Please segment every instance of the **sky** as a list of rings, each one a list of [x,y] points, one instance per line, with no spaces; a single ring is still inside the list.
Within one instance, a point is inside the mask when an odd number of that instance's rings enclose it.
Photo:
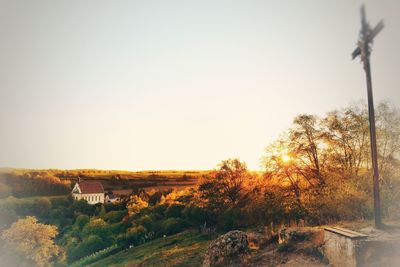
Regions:
[[[301,1],[173,0],[169,1],[41,0],[0,0],[0,167],[33,168],[89,168],[135,170],[184,169],[213,169],[224,159],[239,158],[251,169],[258,170],[266,147],[290,127],[295,115],[307,113],[322,116],[327,112],[345,107],[353,102],[366,101],[365,75],[359,60],[352,61],[350,55],[355,48],[360,26],[359,9],[362,3],[366,4],[367,18],[373,26],[382,18],[386,26],[376,38],[371,58],[375,103],[385,100],[400,108],[399,74],[400,66],[400,1],[333,1],[307,0]]]

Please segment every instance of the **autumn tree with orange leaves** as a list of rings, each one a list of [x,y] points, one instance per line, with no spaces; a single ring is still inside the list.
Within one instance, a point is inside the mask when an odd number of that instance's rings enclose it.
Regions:
[[[27,264],[32,264],[39,267],[46,266],[51,266],[56,261],[61,261],[64,257],[64,252],[61,247],[58,246],[53,242],[58,233],[56,226],[43,224],[39,223],[35,217],[29,216],[19,220],[11,225],[11,227],[2,233],[1,237],[5,243],[9,246],[9,248],[24,256]]]

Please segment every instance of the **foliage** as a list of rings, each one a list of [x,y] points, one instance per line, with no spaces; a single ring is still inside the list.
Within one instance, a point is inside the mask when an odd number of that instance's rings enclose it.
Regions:
[[[173,204],[169,206],[168,207],[165,212],[165,216],[168,218],[173,217],[180,217],[182,216],[182,212],[185,207],[184,205],[180,204]]]
[[[246,165],[237,159],[230,159],[222,162],[219,169],[213,172],[208,176],[203,177],[203,180],[199,183],[198,190],[198,194],[197,198],[202,205],[216,212],[220,211],[226,208],[231,208],[244,203],[242,203],[246,198],[246,184],[251,183],[252,177],[248,171]]]
[[[132,195],[127,205],[128,211],[130,215],[133,215],[139,213],[141,209],[148,207],[148,203],[139,196],[137,195]]]
[[[0,173],[0,198],[3,198],[12,195],[16,197],[40,196],[57,195],[63,195],[69,193],[70,189],[70,183],[61,180],[57,177],[48,172],[44,171],[29,171],[31,172],[21,173],[16,172],[6,173]]]
[[[109,247],[89,255],[77,261],[70,265],[72,267],[88,266],[88,265],[92,263],[100,260],[107,257],[120,251],[121,249],[122,248],[117,245],[113,245]]]
[[[132,227],[128,229],[128,230],[125,234],[121,234],[117,239],[117,244],[122,247],[126,248],[132,245],[135,246],[139,245],[145,242],[146,240],[146,236],[147,232],[146,228],[140,225],[138,226]]]
[[[162,230],[165,235],[170,235],[178,233],[184,230],[185,224],[183,219],[179,218],[174,218],[173,217],[166,219],[162,224]]]
[[[107,247],[108,243],[104,242],[102,238],[96,235],[90,235],[84,239],[78,246],[71,248],[68,252],[68,262],[72,262],[83,257],[91,254]]]
[[[38,223],[37,218],[28,216],[28,217],[19,220],[11,225],[11,227],[2,233],[1,238],[12,248],[21,253],[27,260],[32,262],[38,266],[49,266],[57,260],[60,261],[63,257],[63,250],[54,243],[54,239],[58,233],[55,226]]]
[[[75,225],[79,227],[79,229],[83,229],[83,227],[89,223],[90,219],[91,218],[87,215],[80,215],[76,218],[75,223]]]
[[[125,216],[127,215],[127,211],[125,210],[120,210],[118,211],[111,211],[105,214],[102,218],[109,223],[116,223],[122,221]]]
[[[278,189],[284,193],[286,197],[293,198],[292,202],[283,201],[286,217],[291,217],[296,221],[303,219],[313,224],[326,223],[339,220],[367,219],[372,217],[371,201],[372,195],[370,182],[371,172],[369,133],[367,111],[364,106],[352,106],[339,111],[335,111],[322,118],[310,115],[301,115],[295,118],[293,126],[287,133],[268,147],[264,158],[265,170],[265,186]],[[377,109],[378,155],[380,171],[384,215],[393,217],[400,211],[397,199],[399,187],[400,175],[399,153],[400,145],[400,113],[394,108],[386,104],[380,104]],[[294,210],[287,215],[288,207],[294,205],[294,200],[297,204]]]

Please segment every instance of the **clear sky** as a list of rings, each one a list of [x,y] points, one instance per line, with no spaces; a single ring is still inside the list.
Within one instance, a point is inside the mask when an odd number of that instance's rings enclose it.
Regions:
[[[359,61],[351,61],[350,55],[355,47],[360,27],[359,8],[362,2],[345,0],[337,1],[268,1],[202,0],[160,1],[48,0],[0,0],[0,166],[28,168],[91,168],[136,170],[149,169],[212,169],[223,159],[238,157],[247,163],[250,168],[257,169],[265,147],[290,126],[295,115],[302,113],[324,114],[328,111],[346,106],[353,101],[366,100],[365,76]],[[375,101],[388,100],[400,107],[400,52],[400,0],[387,1],[365,1],[369,21],[375,25],[382,17],[387,25],[376,39],[372,56],[372,66]]]

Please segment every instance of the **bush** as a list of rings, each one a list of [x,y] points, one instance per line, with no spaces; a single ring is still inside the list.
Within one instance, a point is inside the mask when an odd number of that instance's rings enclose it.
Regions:
[[[92,235],[100,236],[103,240],[108,241],[111,232],[110,229],[103,219],[99,218],[96,219],[92,219],[88,224],[86,224],[82,230],[82,236],[84,237],[88,237]]]
[[[86,266],[99,260],[109,256],[118,252],[121,250],[121,247],[120,247],[116,245],[112,245],[112,246],[99,251],[92,254],[83,258],[77,262],[74,262],[73,266],[77,267],[78,266]]]
[[[145,242],[147,230],[142,226],[138,226],[128,229],[127,234],[123,234],[118,236],[116,241],[118,245],[123,247],[126,248],[132,245],[136,246]]]
[[[183,231],[184,229],[185,224],[183,220],[179,218],[169,218],[163,222],[162,225],[162,230],[165,235],[171,235]]]
[[[243,221],[242,215],[239,209],[230,209],[225,211],[219,216],[218,215],[217,223],[216,227],[218,232],[226,232],[231,230],[243,228],[241,224],[240,226],[240,222]]]
[[[80,215],[76,218],[75,223],[75,225],[79,227],[79,229],[83,229],[84,226],[89,223],[90,219],[89,216],[85,215]]]
[[[86,200],[81,199],[83,200],[74,201],[72,206],[74,211],[80,213],[85,214],[91,216],[95,215],[96,207],[95,205],[89,205]]]
[[[186,206],[182,212],[183,215],[186,221],[190,223],[192,226],[196,226],[203,225],[204,223],[209,221],[209,215],[206,210],[196,206],[190,205],[191,206]]]
[[[1,203],[0,206],[0,225],[5,226],[3,225],[8,226],[10,225],[18,219],[18,217],[12,206],[5,203]]]
[[[126,210],[126,203],[122,202],[118,203],[107,203],[103,205],[106,211],[106,212],[115,211]]]
[[[161,215],[165,214],[166,211],[168,207],[167,205],[158,205],[153,208],[153,213],[156,213]]]
[[[68,253],[68,262],[70,263],[83,257],[89,255],[102,249],[107,247],[108,244],[102,240],[103,239],[96,235],[90,235],[85,239],[77,246],[72,248]]]
[[[161,229],[161,224],[160,220],[157,219],[152,216],[151,217],[152,213],[149,217],[149,215],[145,215],[141,217],[137,220],[137,225],[141,225],[145,227],[149,232],[160,233]]]
[[[103,219],[109,223],[116,223],[122,221],[122,220],[127,214],[127,210],[121,210],[119,211],[111,211],[107,213],[103,216]]]
[[[67,196],[63,196],[52,198],[51,199],[51,203],[53,207],[57,207],[61,206],[66,207],[70,207],[74,200],[73,200],[71,195]]]
[[[148,200],[149,204],[153,206],[160,202],[161,198],[163,194],[162,191],[158,191],[154,192],[154,193],[150,195]]]
[[[166,209],[165,214],[165,215],[167,218],[174,217],[178,218],[182,216],[182,211],[185,207],[184,205],[178,204],[172,204]]]
[[[33,204],[33,214],[41,218],[48,217],[51,209],[52,207],[50,200],[47,198],[38,198],[40,199],[36,199]]]

